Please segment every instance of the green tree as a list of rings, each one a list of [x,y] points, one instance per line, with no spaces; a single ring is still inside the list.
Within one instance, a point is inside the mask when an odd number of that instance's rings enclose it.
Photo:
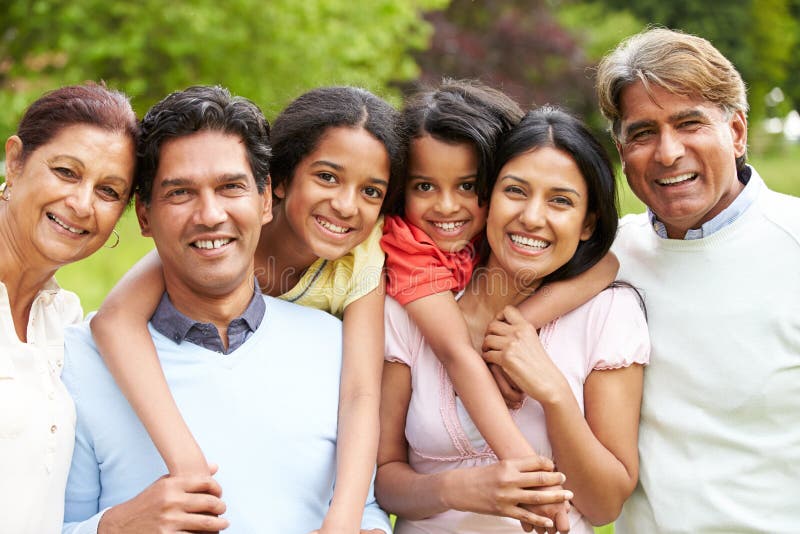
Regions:
[[[220,83],[260,104],[271,117],[288,101],[309,87],[345,83],[362,85],[391,98],[399,98],[390,82],[416,78],[418,69],[410,53],[426,47],[431,31],[421,12],[445,7],[447,0],[372,0],[366,3],[349,0],[271,0],[267,2],[256,0],[201,0],[166,2],[152,0],[109,2],[102,0],[31,0],[27,2],[0,0],[0,10],[3,14],[0,37],[0,136],[3,140],[12,132],[24,107],[44,91],[65,84],[102,79],[111,86],[129,93],[140,113],[169,92],[194,84]]]
[[[765,96],[774,87],[785,86],[791,74],[796,81],[796,70],[799,65],[795,51],[800,37],[800,2],[796,0],[743,0],[735,2],[704,2],[696,0],[638,0],[632,3],[625,0],[603,0],[606,5],[617,10],[628,11],[644,22],[682,30],[707,38],[736,65],[748,86],[751,117],[757,119],[765,115]],[[799,96],[795,91],[789,94],[795,98]],[[800,100],[795,100],[797,106]]]

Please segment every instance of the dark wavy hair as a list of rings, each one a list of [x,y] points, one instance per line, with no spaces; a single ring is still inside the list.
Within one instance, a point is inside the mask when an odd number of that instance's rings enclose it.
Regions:
[[[263,193],[269,182],[269,160],[271,153],[269,138],[270,128],[260,109],[251,101],[242,97],[233,97],[227,89],[219,86],[193,86],[181,91],[173,92],[151,108],[141,122],[141,136],[137,149],[137,194],[142,201],[149,203],[151,197],[153,181],[158,167],[161,148],[166,141],[206,130],[236,135],[242,139],[259,193]]]
[[[401,113],[400,123],[406,162],[408,158],[412,140],[428,134],[445,143],[466,143],[475,148],[478,161],[476,191],[480,205],[488,201],[491,190],[489,183],[492,178],[495,154],[500,138],[520,121],[524,113],[516,102],[502,92],[475,80],[462,80],[444,79],[438,88],[417,93],[408,99]],[[394,214],[404,215],[406,172],[401,180],[392,190],[388,211]]]
[[[399,180],[403,164],[397,125],[398,112],[387,102],[365,89],[348,86],[337,86],[313,89],[303,94],[290,103],[273,122],[272,133],[272,152],[271,163],[273,190],[282,184],[289,185],[297,166],[303,158],[313,152],[328,129],[338,127],[363,128],[384,145],[390,160],[390,187]]]
[[[544,147],[554,148],[567,154],[573,159],[587,184],[588,194],[588,213],[593,213],[596,218],[594,231],[588,240],[580,242],[574,255],[567,263],[543,279],[543,283],[549,283],[570,278],[583,273],[598,262],[609,250],[616,234],[618,223],[617,196],[614,169],[604,148],[580,120],[556,107],[545,106],[527,113],[520,123],[500,143],[496,157],[495,180],[502,167],[512,159],[529,151]]]

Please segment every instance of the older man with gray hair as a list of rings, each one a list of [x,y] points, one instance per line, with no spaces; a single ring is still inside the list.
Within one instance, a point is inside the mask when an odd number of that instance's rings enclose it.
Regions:
[[[617,533],[696,532],[798,532],[800,528],[800,264],[800,199],[772,192],[746,160],[747,134],[747,103],[744,83],[733,65],[705,39],[661,28],[647,30],[624,41],[601,62],[596,81],[602,113],[609,119],[628,182],[636,195],[647,205],[647,213],[623,218],[614,249],[621,262],[620,277],[637,285],[646,299],[652,343],[651,364],[646,370],[640,432],[640,482],[617,524]]]

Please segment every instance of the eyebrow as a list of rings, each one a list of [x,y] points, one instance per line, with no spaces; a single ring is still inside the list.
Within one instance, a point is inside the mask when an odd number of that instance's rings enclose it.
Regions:
[[[581,197],[581,194],[576,190],[572,188],[568,187],[554,187],[549,190],[553,192],[566,193],[571,193],[577,196],[577,197]],[[499,181],[509,179],[525,185],[530,185],[529,181],[516,176],[514,175],[508,174],[499,178]]]
[[[668,116],[668,122],[677,122],[689,118],[707,118],[707,114],[700,110],[696,109],[687,109]],[[647,127],[652,127],[657,123],[652,120],[640,120],[632,123],[625,128],[625,136],[629,135],[632,132]]]
[[[47,165],[53,165],[57,164],[57,160],[62,159],[66,159],[81,167],[80,168],[85,171],[86,167],[82,160],[74,156],[67,154],[57,154],[51,158],[47,160]],[[125,184],[127,187],[128,180],[118,175],[113,174],[102,177],[102,178]]]
[[[160,182],[160,187],[181,187],[195,184],[197,181],[186,177],[176,177],[172,178],[166,178]],[[217,177],[214,181],[218,184],[227,183],[235,181],[247,179],[247,175],[243,173],[226,173]]]
[[[432,178],[424,175],[409,175],[408,181],[421,180],[432,181]],[[459,180],[477,179],[477,173],[473,173],[466,175],[457,177],[456,179]]]
[[[332,162],[328,160],[318,160],[313,162],[310,166],[313,167],[330,167],[335,170],[340,171],[344,170],[344,166],[337,163]],[[370,177],[369,180],[372,184],[388,187],[388,181],[380,178],[374,177]]]

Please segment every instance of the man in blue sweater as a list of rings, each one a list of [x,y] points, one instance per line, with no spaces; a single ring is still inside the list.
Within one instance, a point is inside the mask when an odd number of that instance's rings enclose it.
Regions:
[[[77,415],[75,450],[66,493],[64,533],[100,533],[211,531],[250,533],[308,533],[321,525],[332,496],[335,471],[338,399],[341,358],[341,323],[331,315],[261,295],[253,286],[253,258],[262,225],[270,220],[271,195],[268,180],[268,126],[257,106],[218,87],[193,87],[164,98],[145,116],[139,154],[137,211],[144,234],[153,237],[161,259],[166,291],[148,325],[172,394],[205,455],[220,466],[215,476],[163,476],[168,472],[152,441],[114,381],[97,352],[87,323],[66,333],[66,363],[63,379],[75,400]],[[365,509],[362,527],[374,534],[391,532],[387,517],[371,499]]]

